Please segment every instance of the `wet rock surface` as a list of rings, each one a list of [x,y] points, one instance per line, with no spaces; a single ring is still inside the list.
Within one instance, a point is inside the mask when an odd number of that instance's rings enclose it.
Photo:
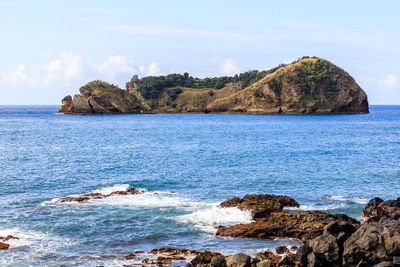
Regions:
[[[0,250],[8,250],[10,247],[11,246],[7,243],[4,242],[14,239],[18,240],[19,238],[15,236],[9,235],[5,236],[0,236]]]
[[[69,196],[62,198],[61,198],[56,201],[57,203],[70,202],[84,202],[88,201],[92,199],[101,199],[113,196],[124,195],[129,195],[140,194],[144,193],[144,191],[133,189],[135,188],[131,188],[125,191],[115,191],[108,194],[96,193],[89,193],[78,196]]]
[[[358,227],[359,222],[343,214],[332,214],[316,211],[309,211],[307,212],[299,212],[295,213],[281,212],[273,212],[268,216],[264,218],[258,218],[254,222],[247,224],[240,224],[226,227],[224,226],[218,226],[216,234],[218,236],[257,238],[264,238],[283,237],[300,239],[301,240],[310,239],[322,234],[324,226],[336,220],[344,220]]]
[[[220,203],[220,207],[236,207],[242,210],[247,210],[251,211],[254,218],[260,218],[268,216],[271,212],[278,211],[282,211],[284,207],[299,207],[299,203],[296,202],[293,198],[286,196],[282,195],[262,194],[256,195],[247,195],[242,198],[234,197],[230,199],[224,201]]]

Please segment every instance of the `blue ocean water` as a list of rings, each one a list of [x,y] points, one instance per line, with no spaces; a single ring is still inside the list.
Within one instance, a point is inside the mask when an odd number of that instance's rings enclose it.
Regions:
[[[202,250],[208,249],[226,253],[243,252],[251,254],[281,245],[298,244],[292,240],[269,240],[218,238],[214,236],[216,226],[250,221],[249,214],[235,209],[224,210],[217,207],[219,202],[228,198],[254,193],[269,193],[289,195],[301,203],[300,209],[344,213],[356,217],[361,215],[362,209],[369,199],[378,196],[385,199],[398,198],[400,190],[400,106],[370,106],[371,114],[339,115],[255,115],[187,114],[111,115],[79,116],[56,114],[58,106],[0,106],[0,235],[11,234],[18,236],[20,240],[10,240],[11,250],[0,252],[0,266],[88,266],[105,265],[116,266],[132,262],[122,257],[136,250],[146,250],[168,246]],[[83,203],[55,204],[57,198],[99,190],[105,192],[129,187],[146,189],[146,193],[142,195],[120,196]]]

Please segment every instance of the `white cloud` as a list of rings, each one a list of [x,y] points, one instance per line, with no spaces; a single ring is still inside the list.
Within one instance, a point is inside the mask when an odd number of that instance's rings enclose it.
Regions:
[[[43,66],[43,70],[45,71],[45,75],[43,79],[44,83],[48,84],[52,84],[56,82],[62,82],[66,85],[69,85],[72,80],[82,77],[84,71],[85,65],[83,61],[81,56],[70,53],[65,52],[60,55],[60,57],[51,61]]]
[[[161,75],[163,74],[161,70],[161,68],[159,64],[155,62],[152,62],[148,67],[144,66],[140,66],[139,71],[140,69],[140,73],[144,76],[156,76]]]
[[[116,55],[118,56],[109,56],[106,61],[102,62],[98,64],[94,63],[88,63],[91,69],[98,73],[103,77],[112,82],[115,82],[115,80],[119,75],[123,74],[127,74],[131,75],[136,71],[129,63],[128,57]]]
[[[2,75],[0,78],[0,84],[5,85],[11,84],[20,85],[26,84],[26,83],[30,84],[34,83],[28,77],[26,71],[26,67],[23,63],[16,68],[16,69],[5,75]]]
[[[223,75],[231,76],[236,74],[240,72],[240,70],[235,59],[229,58],[230,59],[226,59],[223,63],[220,64],[220,70]]]
[[[98,63],[92,63],[85,61],[82,56],[69,52],[64,52],[55,58],[49,59],[53,54],[47,50],[42,56],[47,62],[41,65],[27,66],[23,64],[19,65],[16,69],[0,76],[0,84],[15,87],[52,87],[81,86],[82,84],[94,79],[99,79],[106,80],[113,83],[120,84],[124,84],[136,71],[129,63],[128,58],[123,56],[109,56],[105,61]],[[148,69],[150,73],[157,70],[156,66],[150,65]]]
[[[398,83],[398,77],[396,75],[392,74],[388,74],[384,80],[383,83],[385,86],[390,87],[392,88],[397,87]]]

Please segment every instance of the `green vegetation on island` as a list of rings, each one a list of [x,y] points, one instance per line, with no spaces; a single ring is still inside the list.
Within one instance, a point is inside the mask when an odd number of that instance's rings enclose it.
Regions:
[[[191,76],[187,73],[181,74],[171,74],[164,76],[151,76],[140,78],[135,74],[127,84],[125,90],[103,81],[92,81],[80,88],[80,94],[73,97],[68,96],[63,99],[63,105],[60,109],[59,113],[80,114],[169,113],[243,113],[257,114],[280,113],[368,113],[368,101],[365,93],[348,73],[327,60],[315,57],[303,57],[289,64],[282,64],[272,69],[260,71],[254,70],[235,75],[200,79]]]

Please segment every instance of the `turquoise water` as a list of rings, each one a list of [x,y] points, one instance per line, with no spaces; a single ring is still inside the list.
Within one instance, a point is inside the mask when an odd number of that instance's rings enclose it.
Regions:
[[[218,209],[217,203],[230,197],[253,193],[269,193],[290,195],[302,204],[301,210],[322,210],[330,212],[341,212],[359,218],[363,207],[370,198],[378,196],[385,199],[398,198],[400,191],[400,106],[371,106],[371,114],[348,115],[245,115],[179,114],[88,116],[56,115],[57,106],[1,106],[0,112],[0,234],[13,234],[22,238],[11,242],[11,251],[0,251],[0,266],[11,266],[86,266],[107,265],[114,266],[132,262],[121,257],[137,250],[149,251],[154,248],[169,246],[201,250],[210,249],[225,253],[244,252],[251,254],[280,245],[296,244],[297,241],[218,238],[214,236],[214,227],[220,224],[226,225],[250,221],[249,214],[235,209]],[[59,204],[54,200],[73,194],[82,194],[96,190],[109,191],[128,187],[147,189],[144,195],[121,196],[81,203]]]

